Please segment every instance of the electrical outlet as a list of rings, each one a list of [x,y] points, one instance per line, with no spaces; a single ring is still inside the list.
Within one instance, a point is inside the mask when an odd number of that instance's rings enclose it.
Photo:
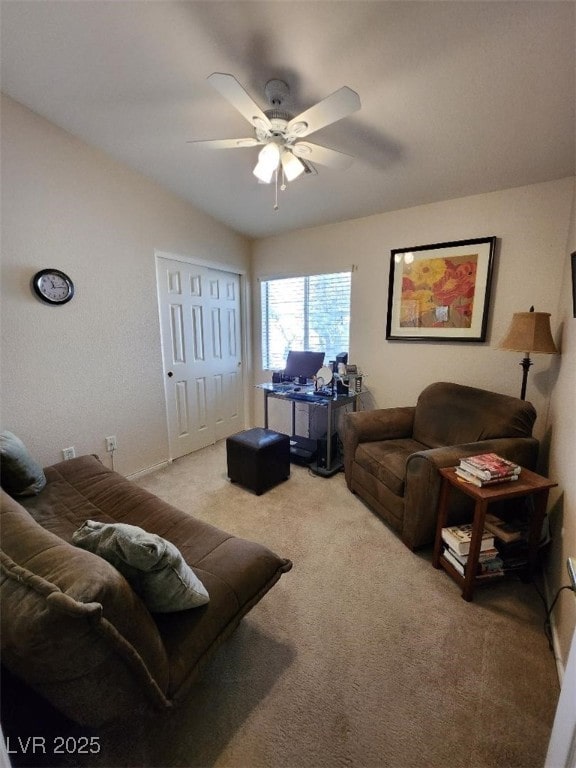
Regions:
[[[576,558],[572,557],[568,557],[567,562],[567,566],[572,589],[576,592]]]
[[[69,460],[75,458],[76,455],[74,446],[62,449],[62,452],[64,460]]]
[[[105,438],[106,442],[106,451],[109,452],[113,452],[113,451],[117,450],[117,437],[115,436],[109,436]]]

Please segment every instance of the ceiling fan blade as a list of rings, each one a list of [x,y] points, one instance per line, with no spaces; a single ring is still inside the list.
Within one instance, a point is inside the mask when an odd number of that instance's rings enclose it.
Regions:
[[[332,149],[308,142],[298,142],[291,147],[293,153],[298,157],[305,161],[309,161],[332,168],[336,170],[343,170],[349,167],[355,159],[351,156],[346,154]]]
[[[287,135],[300,137],[308,135],[357,111],[361,106],[359,95],[349,87],[345,86],[295,117],[287,125]]]
[[[270,129],[271,125],[269,119],[261,109],[249,95],[235,77],[229,74],[221,73],[213,73],[207,79],[213,87],[237,109],[245,118],[250,124],[257,128],[261,128]]]
[[[263,143],[252,137],[245,138],[212,140],[192,140],[185,142],[192,144],[200,144],[211,149],[224,149],[233,148],[252,147]]]

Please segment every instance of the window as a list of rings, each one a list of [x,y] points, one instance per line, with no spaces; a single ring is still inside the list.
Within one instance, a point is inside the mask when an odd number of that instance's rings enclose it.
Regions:
[[[335,359],[336,354],[348,351],[349,339],[351,272],[340,273],[266,280],[261,282],[262,340],[262,365],[264,369],[283,370],[289,349],[325,352],[325,363]]]

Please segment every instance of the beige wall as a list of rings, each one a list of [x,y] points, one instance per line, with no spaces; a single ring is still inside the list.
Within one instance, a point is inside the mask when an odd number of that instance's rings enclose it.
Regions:
[[[561,585],[568,584],[566,564],[568,556],[576,557],[576,342],[576,320],[573,316],[571,263],[570,252],[576,252],[576,198],[572,210],[571,231],[567,241],[563,271],[563,286],[557,315],[560,328],[561,365],[558,372],[558,378],[553,390],[549,414],[550,476],[559,482],[559,487],[552,492],[552,508],[550,514],[550,522],[552,533],[552,543],[547,566],[549,592],[552,599]],[[576,595],[564,590],[560,596],[553,615],[559,643],[561,663],[566,664],[576,621]]]
[[[367,403],[381,407],[413,404],[422,388],[433,381],[448,380],[489,388],[512,395],[519,395],[521,382],[520,354],[497,349],[514,311],[526,311],[534,304],[536,310],[550,312],[552,331],[556,338],[559,328],[558,307],[572,199],[572,178],[554,182],[448,201],[296,232],[256,241],[253,252],[253,291],[255,383],[268,375],[259,368],[261,357],[258,278],[284,274],[335,271],[357,265],[352,277],[352,292],[350,358],[366,373],[365,384],[370,393]],[[492,235],[499,237],[486,343],[418,343],[385,341],[388,289],[388,275],[391,249]],[[527,395],[538,411],[536,434],[544,435],[548,400],[559,369],[559,359],[538,354],[530,371]],[[257,419],[263,410],[257,395],[255,404]]]
[[[567,583],[565,565],[567,553],[576,554],[575,433],[574,417],[576,320],[572,319],[566,244],[575,240],[570,226],[574,192],[574,178],[448,201],[292,233],[255,242],[253,253],[253,344],[255,368],[254,384],[269,377],[259,366],[261,358],[258,278],[290,274],[338,271],[353,265],[350,358],[366,373],[366,408],[413,404],[422,388],[436,380],[449,380],[519,396],[521,381],[520,354],[497,349],[514,312],[534,309],[551,313],[552,332],[563,353],[559,356],[534,355],[526,397],[534,403],[538,414],[534,434],[543,441],[542,471],[547,472],[547,459],[550,454],[550,474],[560,485],[553,498],[553,551],[549,566],[549,590],[552,597],[560,583]],[[499,237],[486,343],[426,343],[390,342],[385,339],[390,249],[492,235]],[[557,612],[561,664],[565,663],[575,622],[573,594],[564,594]],[[254,404],[257,423],[262,423],[262,396],[256,392]]]
[[[2,339],[1,402],[2,427],[18,434],[44,466],[60,460],[62,447],[74,445],[78,454],[96,452],[107,462],[103,437],[114,434],[118,437],[117,469],[126,475],[167,460],[168,449],[155,274],[155,250],[236,266],[241,270],[249,268],[249,242],[153,183],[79,141],[8,98],[2,98],[2,238],[1,333]],[[76,296],[69,304],[55,309],[33,298],[28,281],[37,270],[52,266],[67,272],[75,282]]]

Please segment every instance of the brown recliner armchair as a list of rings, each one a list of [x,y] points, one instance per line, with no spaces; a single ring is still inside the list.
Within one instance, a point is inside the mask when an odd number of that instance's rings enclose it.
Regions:
[[[420,394],[416,406],[381,409],[346,414],[344,422],[344,464],[346,481],[350,490],[359,496],[398,533],[409,548],[415,549],[432,543],[434,539],[440,484],[439,468],[457,465],[461,457],[488,452],[495,452],[532,470],[536,466],[539,444],[531,435],[536,413],[531,403],[509,396],[453,383],[439,382],[429,386]],[[467,500],[458,498],[463,494],[451,494],[451,503],[456,513],[461,512]]]

